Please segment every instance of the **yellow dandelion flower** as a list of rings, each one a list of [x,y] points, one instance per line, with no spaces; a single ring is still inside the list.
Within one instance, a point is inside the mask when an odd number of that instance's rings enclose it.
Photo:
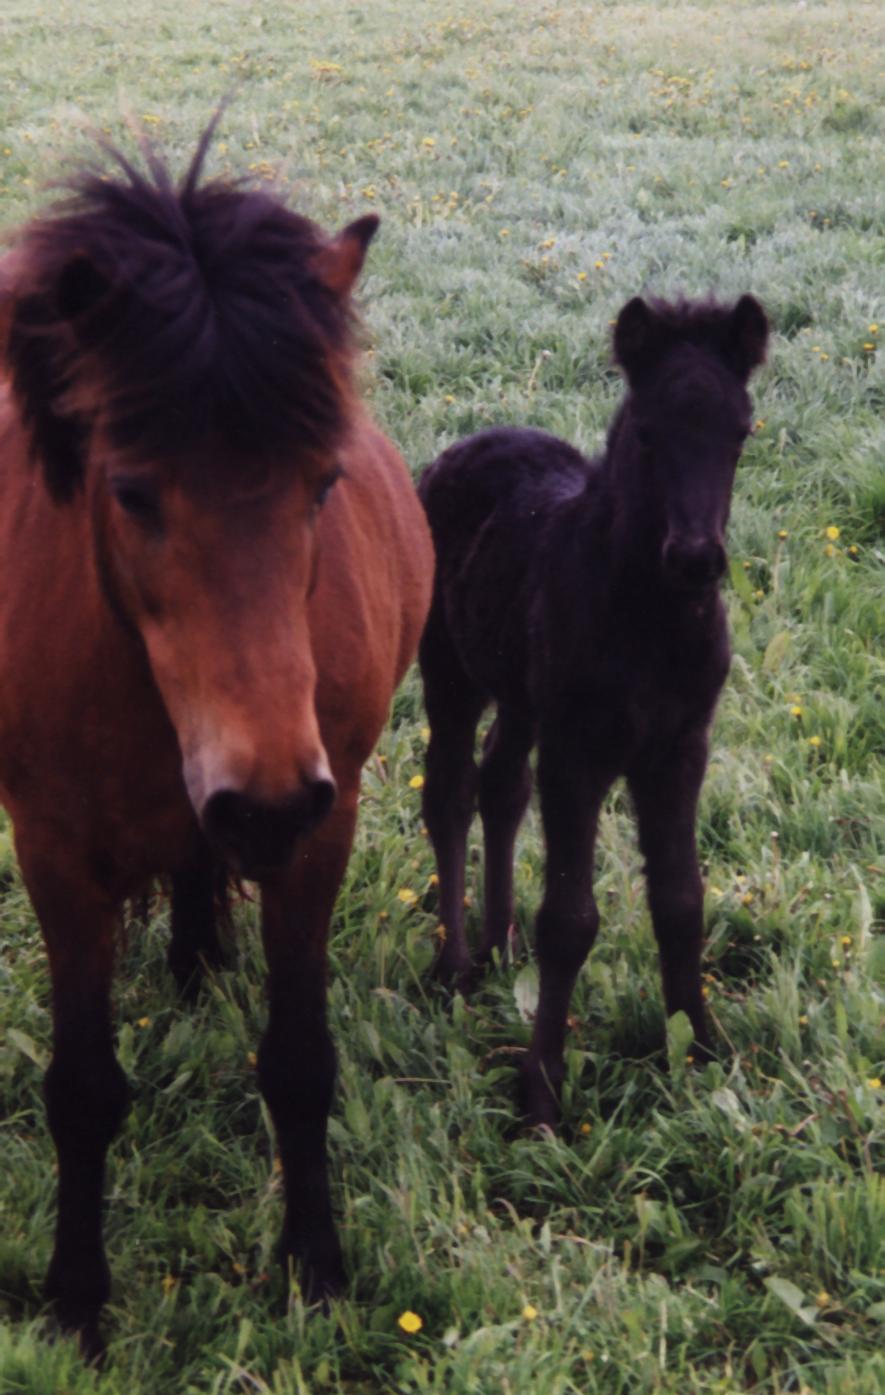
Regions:
[[[845,947],[849,947],[852,943],[852,939],[851,935],[846,934],[841,937],[841,944]]]
[[[397,895],[400,902],[408,906],[414,905],[418,899],[417,893],[410,888],[403,888],[398,891]]]
[[[599,259],[594,262],[595,269],[604,269],[605,264],[603,260]]]
[[[537,1319],[538,1315],[538,1310],[531,1304],[526,1304],[523,1308],[521,1314],[522,1318],[526,1321],[531,1322]]]
[[[815,1302],[820,1309],[830,1304],[831,1298],[828,1292],[822,1290],[816,1295]]]
[[[876,1077],[870,1077],[872,1078],[867,1078],[866,1083],[869,1088],[874,1090],[878,1090],[882,1088],[882,1082],[880,1078]]]
[[[851,544],[847,549],[848,554],[853,557],[857,557],[859,554],[859,547],[855,544]]]
[[[140,1028],[146,1028],[150,1026],[153,1020],[148,1016],[144,1016],[137,1020],[136,1025]]]
[[[808,740],[808,744],[814,748],[819,748],[822,743],[822,738],[818,735],[813,735]]]
[[[838,526],[831,525],[826,528],[825,533],[826,537],[831,541],[836,541],[840,536],[841,531]]]
[[[405,1310],[397,1319],[398,1325],[402,1331],[410,1335],[417,1334],[423,1327],[423,1319],[416,1313],[410,1310]]]
[[[801,1014],[798,1019],[799,1024],[803,1026],[807,1026],[809,1021],[809,1017],[805,1014]]]
[[[439,878],[438,874],[434,873],[429,876],[429,884],[432,886],[439,886]]]
[[[409,787],[413,789],[418,790],[424,786],[425,780],[423,775],[415,774],[409,781]]]
[[[873,352],[876,347],[875,343],[871,342],[866,342],[862,345],[865,352]]]
[[[756,420],[755,425],[755,430],[762,430],[766,424],[766,420],[761,418]]]
[[[435,147],[436,142],[434,137],[429,136],[422,139],[422,145],[427,148],[431,148]]]
[[[802,717],[803,713],[803,708],[797,704],[790,707],[790,715],[798,719]]]
[[[446,394],[444,397],[444,402],[450,405],[454,404],[456,400],[454,395],[450,394]]]
[[[164,1293],[169,1294],[177,1285],[178,1281],[172,1274],[166,1274],[161,1281],[161,1286],[163,1289]]]
[[[749,891],[743,894],[741,898],[741,903],[744,905],[751,905],[754,899],[754,893]]]
[[[505,227],[499,230],[499,238],[506,239],[510,234],[509,229]]]
[[[160,123],[161,118],[155,114],[146,113],[142,115],[142,119],[145,124],[156,125]]]
[[[789,534],[788,530],[784,529],[780,529],[777,535],[779,540],[783,541],[789,539]]]
[[[588,1136],[591,1132],[591,1125],[587,1122],[583,1122],[580,1127],[580,1131],[583,1135]]]
[[[764,599],[765,594],[763,590],[758,589],[754,591],[754,597],[756,600],[760,600]]]
[[[879,327],[877,323],[872,323],[868,325],[868,331],[871,335],[875,335],[878,333]]]
[[[586,281],[587,277],[587,273],[583,271],[577,274],[577,280],[581,282]]]

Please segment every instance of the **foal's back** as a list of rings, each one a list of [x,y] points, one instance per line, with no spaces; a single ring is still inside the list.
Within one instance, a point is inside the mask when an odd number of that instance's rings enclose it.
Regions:
[[[437,556],[433,630],[445,629],[464,676],[488,697],[504,703],[530,704],[531,673],[534,666],[532,636],[539,599],[562,569],[565,554],[576,547],[576,534],[600,508],[599,468],[566,442],[536,429],[494,428],[464,439],[447,450],[425,470],[418,489],[429,519]]]

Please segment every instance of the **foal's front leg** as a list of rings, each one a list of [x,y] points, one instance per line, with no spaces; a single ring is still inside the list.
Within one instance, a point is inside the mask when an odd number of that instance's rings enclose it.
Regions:
[[[332,1217],[327,1168],[326,1135],[335,1077],[335,1051],[326,1021],[328,927],[336,895],[347,864],[356,819],[356,792],[348,799],[342,793],[332,814],[296,852],[288,870],[264,882],[262,931],[268,967],[269,1022],[258,1053],[258,1080],[275,1124],[284,1180],[285,1216],[279,1251],[285,1267],[292,1261],[299,1272],[306,1297],[310,1300],[334,1295],[345,1283],[341,1252]]]
[[[645,861],[649,903],[658,946],[667,1016],[683,1010],[688,1016],[694,1031],[696,1056],[709,1056],[711,1044],[704,1007],[701,980],[701,959],[703,944],[703,887],[698,860],[695,831],[697,804],[707,762],[707,739],[705,730],[691,733],[663,760],[630,775],[628,779],[637,818],[640,845]]]
[[[201,842],[194,856],[173,874],[171,880],[171,933],[166,960],[183,998],[195,999],[206,969],[224,967],[225,957],[217,932],[217,895],[219,871],[216,861],[208,846]]]
[[[563,1055],[568,1008],[576,977],[598,933],[599,916],[593,892],[593,864],[596,831],[601,804],[614,775],[587,750],[581,750],[581,733],[570,742],[565,725],[554,734],[542,733],[539,751],[538,778],[546,846],[545,894],[536,922],[537,956],[540,969],[540,991],[533,1038],[522,1072],[521,1088],[524,1113],[530,1123],[555,1127],[559,1117],[559,1099],[564,1070]]]
[[[100,1311],[109,1296],[110,1278],[102,1237],[103,1184],[106,1152],[126,1112],[128,1085],[114,1054],[110,1009],[110,990],[118,925],[115,905],[79,866],[60,864],[60,857],[45,855],[19,833],[17,845],[22,872],[38,916],[48,950],[52,987],[53,1053],[44,1084],[47,1113],[58,1161],[58,1204],[54,1246],[46,1283],[47,1298],[53,1303],[62,1326],[79,1334],[85,1355],[96,1356],[103,1350],[98,1327]]]

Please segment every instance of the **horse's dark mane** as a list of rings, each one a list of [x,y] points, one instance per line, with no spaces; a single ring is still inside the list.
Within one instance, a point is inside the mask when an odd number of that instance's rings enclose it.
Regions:
[[[345,422],[353,317],[346,302],[312,274],[311,261],[326,243],[321,230],[266,192],[217,180],[200,183],[200,168],[213,127],[207,129],[190,168],[177,186],[156,154],[146,152],[146,171],[139,170],[120,152],[107,147],[120,170],[112,178],[93,167],[66,181],[67,197],[54,211],[28,225],[21,241],[24,271],[7,347],[13,383],[52,491],[68,497],[81,477],[88,423],[83,394],[98,399],[104,428],[115,446],[145,459],[178,459],[197,443],[217,443],[226,456],[250,460],[334,447]]]

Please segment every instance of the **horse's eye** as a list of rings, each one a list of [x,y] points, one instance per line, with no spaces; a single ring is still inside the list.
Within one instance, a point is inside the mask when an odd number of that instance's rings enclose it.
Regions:
[[[324,476],[320,482],[315,498],[315,506],[320,509],[326,501],[331,490],[342,474],[342,470],[335,470]]]
[[[160,522],[160,509],[158,496],[152,487],[145,482],[126,479],[119,479],[111,482],[110,488],[117,502],[126,514],[144,526],[157,527]]]

